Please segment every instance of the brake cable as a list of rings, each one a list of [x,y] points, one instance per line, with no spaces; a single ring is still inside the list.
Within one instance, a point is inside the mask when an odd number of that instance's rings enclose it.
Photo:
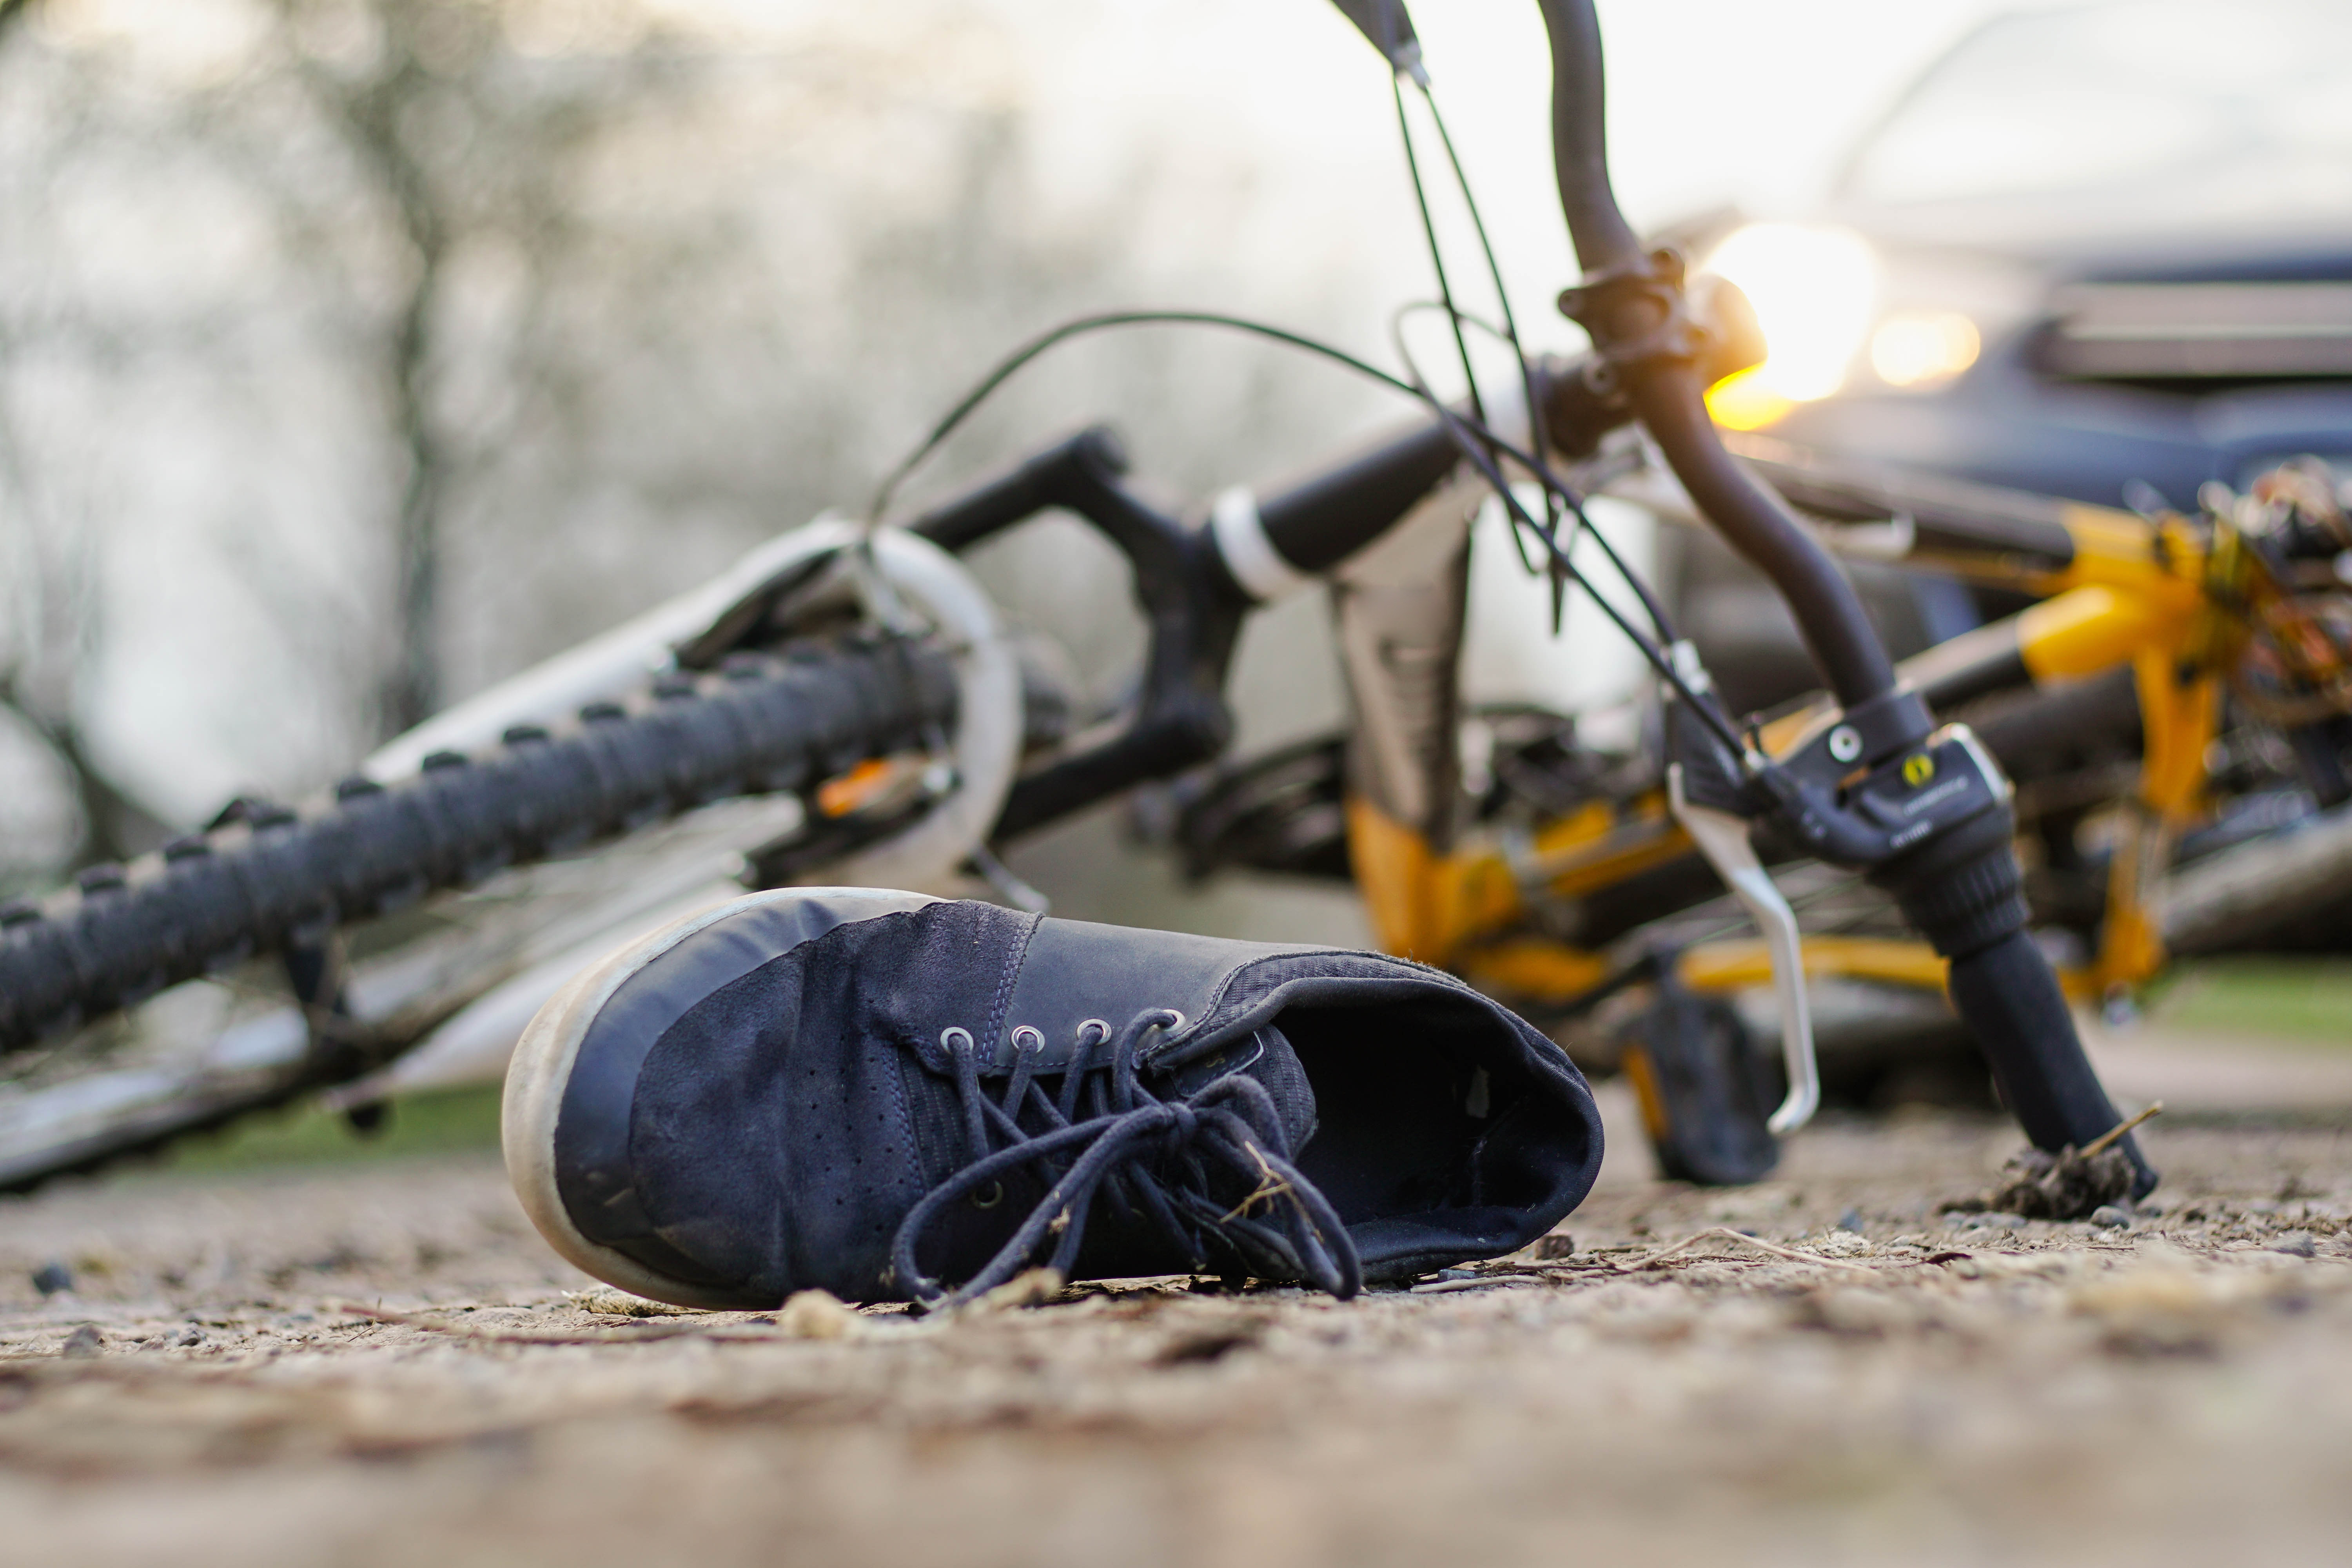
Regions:
[[[1466,458],[1496,490],[1516,523],[1540,538],[1555,566],[1599,605],[1656,673],[1733,754],[1758,765],[1761,761],[1719,712],[1689,684],[1670,656],[1597,592],[1584,574],[1517,500],[1493,452],[1523,467],[1546,490],[1580,506],[1580,500],[1549,468],[1485,424],[1459,414],[1424,386],[1402,378],[1338,347],[1280,327],[1223,312],[1174,310],[1111,311],[1072,319],[1034,336],[1002,360],[936,424],[923,440],[885,479],[868,505],[866,521],[869,527],[879,522],[904,480],[1013,374],[1053,347],[1084,334],[1120,327],[1147,324],[1217,326],[1276,342],[1336,363],[1412,399],[1433,412]]]
[[[1444,308],[1453,319],[1454,341],[1470,390],[1473,411],[1483,422],[1486,418],[1460,327],[1466,321],[1481,326],[1508,346],[1516,364],[1528,420],[1528,447],[1538,461],[1546,458],[1546,439],[1533,367],[1527,354],[1496,252],[1464,165],[1459,157],[1423,64],[1416,58],[1412,70],[1399,68],[1391,74],[1402,143]],[[1436,130],[1481,251],[1502,318],[1499,331],[1456,310],[1447,283],[1447,275],[1423,184],[1402,84],[1408,79],[1415,86]],[[1565,605],[1563,574],[1549,566],[1545,573],[1552,585],[1552,634],[1560,635]],[[1546,493],[1546,531],[1559,529],[1561,497]],[[1566,510],[1578,521],[1569,546],[1572,552],[1577,533],[1591,529],[1580,504],[1569,500]],[[1538,569],[1514,528],[1511,539],[1523,568],[1533,574]],[[1660,635],[1673,639],[1663,625]]]

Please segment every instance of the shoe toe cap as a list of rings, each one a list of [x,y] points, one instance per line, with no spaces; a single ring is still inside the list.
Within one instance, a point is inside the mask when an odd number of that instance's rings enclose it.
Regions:
[[[791,1287],[772,1200],[776,1183],[758,1180],[757,1162],[781,1149],[778,1128],[765,1125],[775,1100],[744,1077],[762,1055],[762,1035],[791,1026],[789,1014],[759,994],[758,976],[793,949],[845,923],[931,903],[925,896],[856,889],[815,889],[754,895],[660,930],[580,976],[532,1021],[509,1074],[505,1129],[508,1165],[526,1210],[556,1249],[588,1272],[646,1296],[697,1307],[753,1309],[773,1306]]]

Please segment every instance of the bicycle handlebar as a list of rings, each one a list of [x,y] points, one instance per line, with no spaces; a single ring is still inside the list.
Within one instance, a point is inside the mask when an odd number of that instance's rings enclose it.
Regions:
[[[1598,351],[1622,374],[1639,416],[1695,502],[1733,545],[1771,580],[1791,609],[1817,667],[1843,706],[1856,709],[1895,690],[1894,668],[1849,581],[1784,504],[1759,485],[1725,451],[1704,405],[1703,384],[1687,356],[1688,321],[1680,319],[1679,261],[1646,253],[1617,205],[1607,169],[1601,44],[1592,0],[1539,0],[1550,43],[1554,71],[1552,128],[1556,172],[1562,208],[1587,282],[1562,300],[1591,334]]]
[[[1724,805],[1746,795],[1739,816],[1796,831],[1810,851],[1859,869],[1895,895],[1906,916],[1950,962],[1949,994],[2032,1142],[2046,1150],[2086,1146],[2119,1121],[2084,1052],[2052,967],[2030,939],[2006,783],[1962,726],[1936,732],[1925,703],[1898,687],[1893,663],[1835,561],[1782,503],[1727,453],[1705,406],[1684,305],[1680,258],[1669,251],[1647,255],[1616,204],[1606,164],[1602,49],[1593,0],[1538,0],[1553,55],[1553,149],[1561,205],[1586,281],[1562,295],[1562,310],[1588,329],[1599,354],[1622,375],[1642,421],[1702,514],[1773,582],[1791,611],[1813,659],[1844,711],[1818,755],[1807,751],[1744,782],[1730,757],[1707,758],[1704,736],[1693,739],[1691,764],[1712,763]],[[2131,1196],[2142,1195],[2158,1179],[2127,1135],[2121,1144],[2135,1171]],[[1891,813],[1906,826],[1892,837],[1869,831],[1861,807]],[[1939,814],[1937,802],[1980,796],[1981,803]]]
[[[1414,426],[1338,465],[1325,468],[1257,502],[1257,514],[1267,541],[1286,563],[1305,574],[1327,571],[1368,543],[1437,485],[1462,459],[1456,437],[1444,421],[1433,419]],[[1531,367],[1531,379],[1541,411],[1545,440],[1551,451],[1572,457],[1590,453],[1609,432],[1632,422],[1636,413],[1598,355],[1588,354],[1569,359],[1546,359]],[[1710,299],[1696,373],[1707,385],[1762,361],[1762,339],[1746,300],[1727,283]]]
[[[1616,201],[1607,163],[1603,58],[1597,15],[1589,0],[1540,0],[1552,58],[1551,125],[1557,188],[1579,266],[1588,276],[1603,276],[1639,270],[1647,254]]]

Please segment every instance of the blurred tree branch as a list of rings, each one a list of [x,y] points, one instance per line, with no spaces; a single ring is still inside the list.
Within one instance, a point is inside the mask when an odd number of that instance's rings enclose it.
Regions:
[[[74,714],[77,679],[98,642],[99,614],[86,559],[59,561],[52,548],[37,538],[27,538],[29,562],[19,561],[16,647],[0,668],[0,711],[11,714],[44,746],[67,779],[78,819],[79,838],[62,846],[61,865],[68,870],[97,862],[123,860],[160,844],[173,829],[117,782],[94,754]],[[16,447],[5,424],[0,422],[0,471],[16,479]]]
[[[17,668],[0,671],[0,710],[13,714],[39,738],[66,772],[81,822],[81,839],[66,861],[68,869],[99,862],[124,860],[163,841],[173,829],[116,784],[90,754],[73,719],[28,696]]]
[[[418,55],[420,28],[447,22],[444,6],[392,2],[372,5],[380,42],[373,68],[352,76],[329,68],[299,49],[293,52],[300,79],[385,195],[411,256],[411,273],[391,325],[387,370],[391,423],[406,468],[393,530],[394,647],[378,693],[378,731],[388,738],[417,724],[440,708],[444,686],[439,658],[443,517],[450,454],[432,413],[429,384],[433,318],[451,241],[451,224],[428,171],[408,142],[418,105],[441,85]],[[303,0],[281,0],[281,12],[291,23]]]
[[[54,841],[50,866],[69,870],[100,861],[122,860],[162,842],[173,829],[120,784],[94,756],[74,715],[76,681],[96,646],[99,614],[88,558],[75,554],[36,529],[12,527],[0,540],[16,558],[0,585],[9,589],[13,615],[0,619],[0,712],[13,715],[64,773],[75,810],[77,837]],[[12,504],[31,496],[32,488],[8,405],[0,401],[0,520],[15,523]],[[11,323],[0,323],[0,364],[13,359],[21,348]],[[23,0],[0,0],[0,28],[24,9]]]
[[[478,432],[452,429],[440,377],[464,347],[442,342],[451,259],[462,247],[496,233],[531,251],[549,216],[529,187],[616,106],[629,100],[658,66],[659,47],[632,46],[569,80],[514,80],[496,12],[466,0],[362,0],[361,10],[372,19],[374,46],[364,64],[328,63],[297,45],[288,54],[299,79],[381,196],[406,254],[403,286],[386,325],[383,368],[389,430],[405,468],[391,534],[394,644],[377,694],[378,731],[390,738],[431,717],[446,700],[447,515]],[[300,20],[320,0],[277,0],[285,35],[299,40]],[[499,154],[486,159],[477,142],[495,137]],[[510,373],[529,383],[535,368]]]

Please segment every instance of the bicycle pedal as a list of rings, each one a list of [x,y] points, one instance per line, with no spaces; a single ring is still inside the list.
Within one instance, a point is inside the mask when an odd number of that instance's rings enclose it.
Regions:
[[[1652,1004],[1620,1030],[1622,1066],[1636,1092],[1649,1141],[1665,1177],[1707,1186],[1741,1185],[1760,1180],[1776,1168],[1780,1149],[1767,1122],[1775,1096],[1752,1037],[1735,1009],[1720,999],[1697,995],[1670,983],[1660,986]]]

